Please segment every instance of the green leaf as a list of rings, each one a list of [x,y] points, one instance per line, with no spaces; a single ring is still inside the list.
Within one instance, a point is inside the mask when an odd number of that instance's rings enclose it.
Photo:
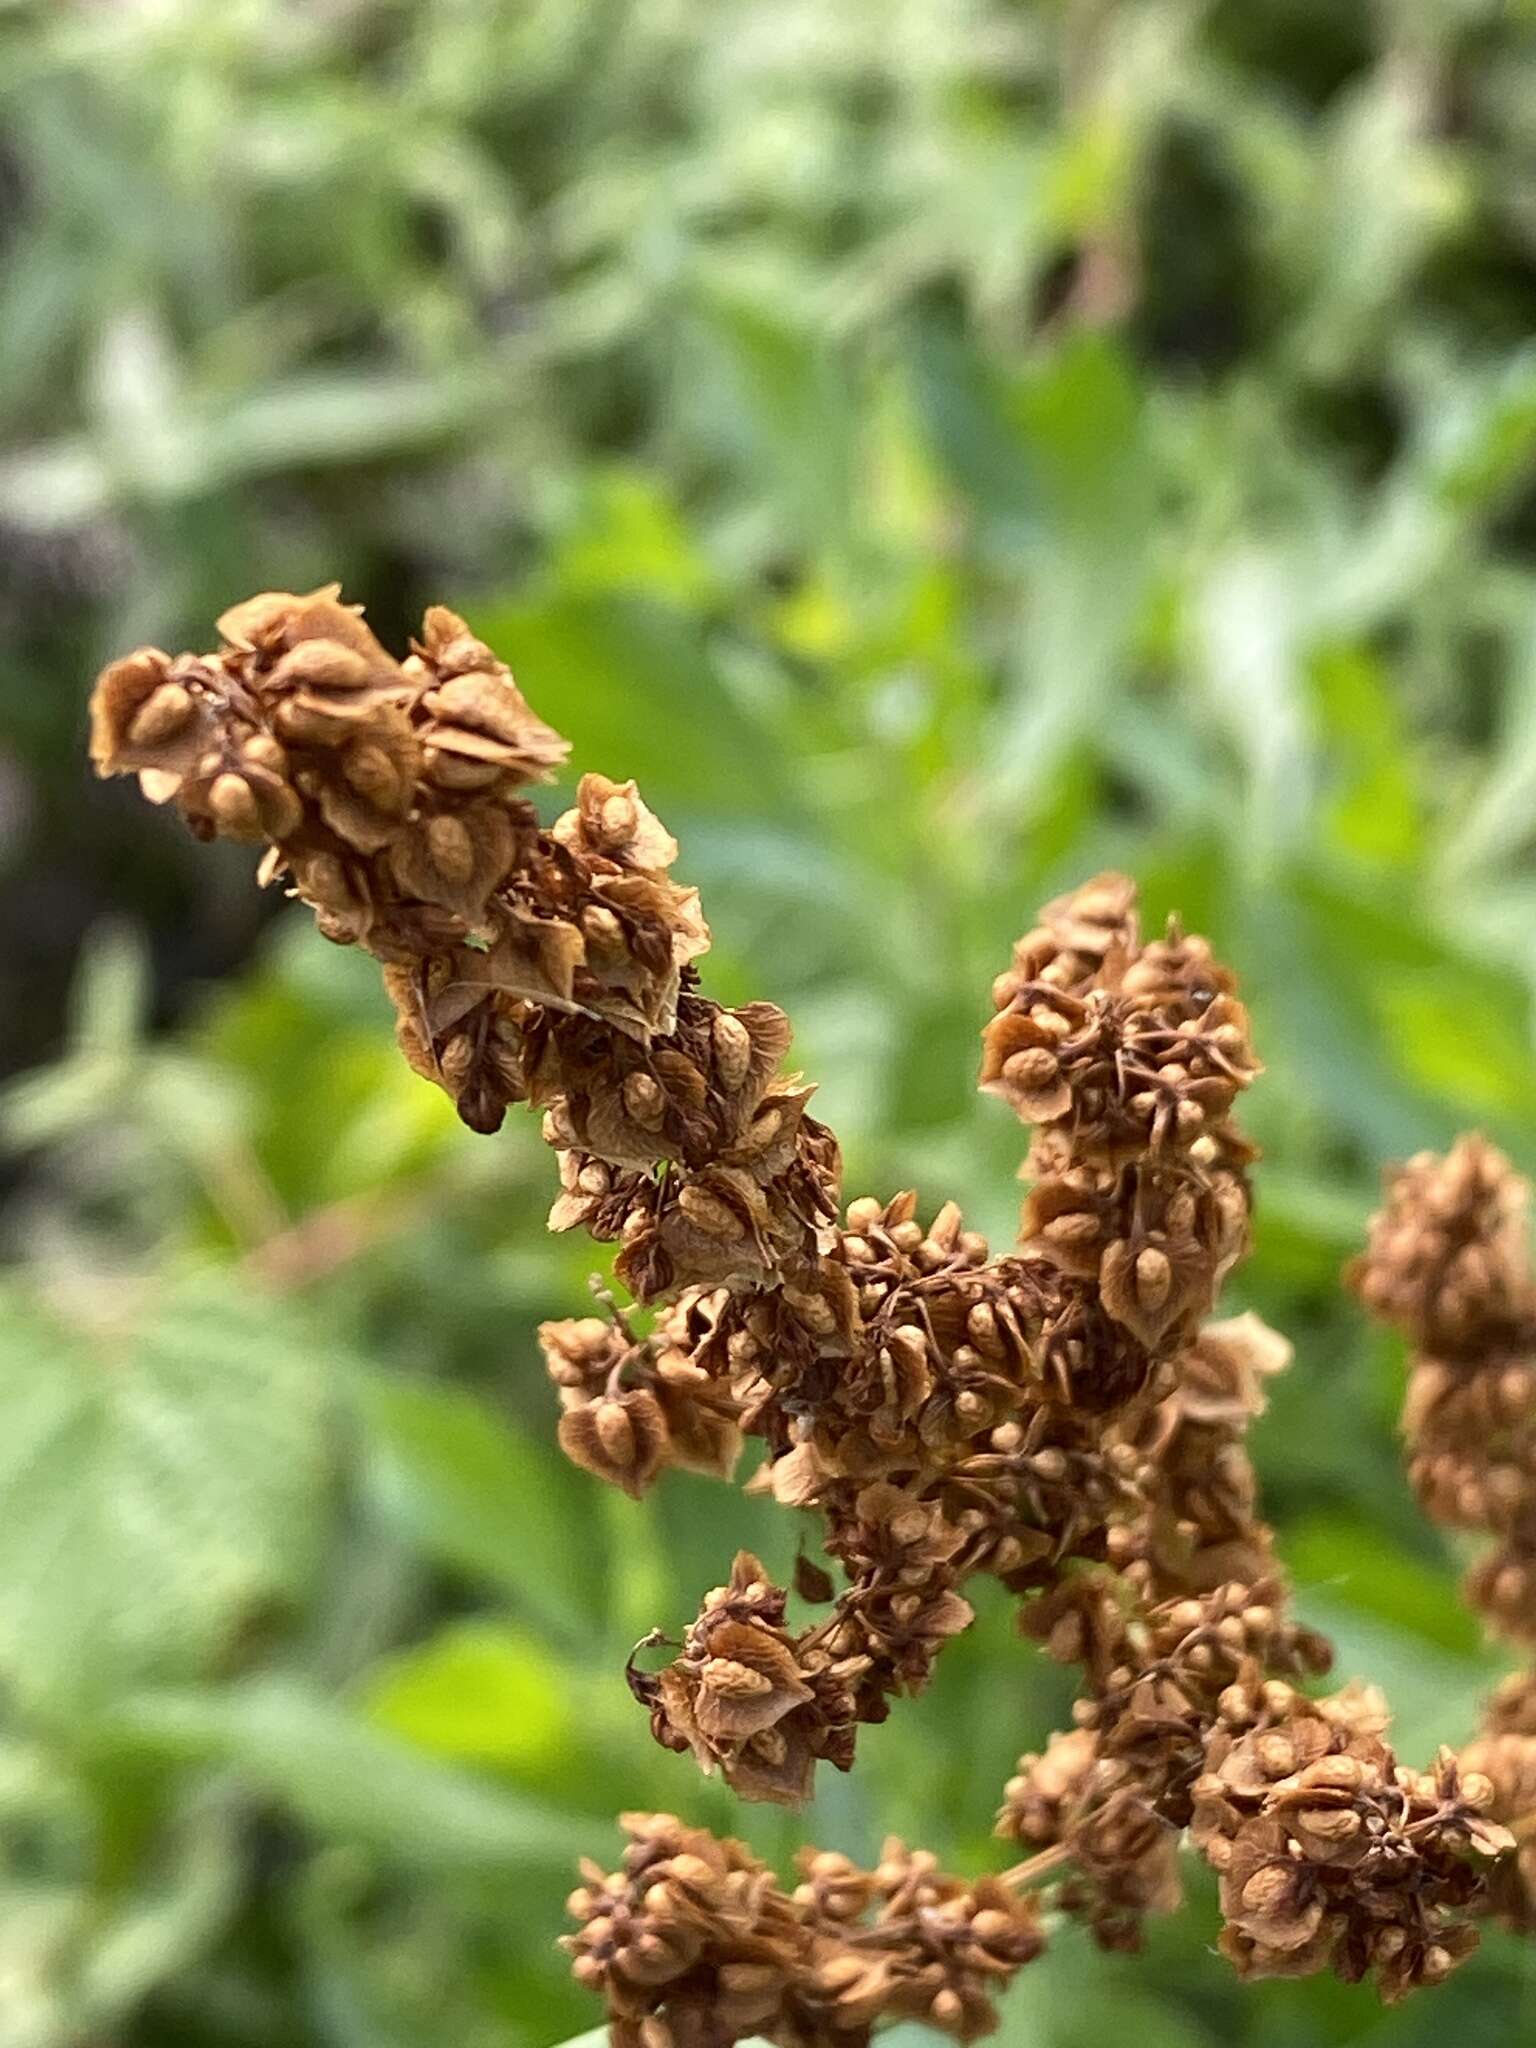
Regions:
[[[176,1286],[137,1326],[86,1330],[16,1295],[7,1299],[0,1341],[0,1670],[20,1694],[60,1709],[87,1705],[134,1681],[191,1678],[229,1659],[249,1625],[302,1597],[315,1564],[322,1531],[327,1470],[325,1369],[303,1324],[277,1306],[210,1277]]]
[[[495,1875],[532,1866],[563,1868],[576,1852],[570,1817],[509,1791],[424,1759],[396,1737],[371,1727],[344,1708],[287,1680],[274,1678],[227,1690],[148,1693],[127,1700],[106,1727],[124,1745],[170,1760],[212,1762],[231,1766],[326,1836],[359,1844],[419,1866]]]
[[[1399,1632],[1475,1660],[1480,1658],[1482,1639],[1479,1619],[1455,1597],[1454,1579],[1444,1565],[1437,1567],[1405,1552],[1364,1513],[1312,1515],[1286,1532],[1285,1549],[1286,1566],[1298,1587],[1327,1589],[1359,1612],[1387,1624]]]
[[[373,1723],[438,1757],[474,1763],[510,1765],[527,1774],[551,1767],[576,1735],[575,1716],[564,1672],[537,1643],[509,1628],[473,1621],[447,1627],[423,1645],[390,1661],[372,1676],[363,1704]]]
[[[149,958],[141,935],[123,924],[108,922],[95,927],[86,939],[70,995],[71,1036],[78,1052],[104,1055],[129,1053],[140,1043],[145,1029],[151,996]]]
[[[512,1427],[470,1394],[449,1387],[371,1373],[356,1379],[356,1393],[384,1499],[432,1556],[504,1587],[561,1636],[580,1638],[597,1610],[598,1577],[592,1566],[592,1547],[560,1481],[554,1454],[536,1452]]]
[[[1153,503],[1144,451],[1143,395],[1130,361],[1102,339],[1074,338],[1008,394],[999,422],[1031,483],[1036,522],[1021,555],[1028,576],[1015,624],[1010,676],[981,768],[986,816],[999,822],[1016,817],[1020,805],[1040,807],[1075,744],[1102,724],[1126,680],[1132,646],[1149,592]]]
[[[654,598],[563,587],[517,607],[477,609],[476,627],[527,681],[534,704],[572,742],[573,758],[582,769],[638,779],[643,794],[666,815],[667,807],[689,807],[753,816],[796,808],[772,736],[744,711],[710,662],[699,628],[688,615]]]
[[[763,484],[782,493],[791,530],[801,541],[818,539],[834,552],[847,551],[853,530],[851,499],[857,410],[847,384],[844,364],[812,322],[789,318],[781,306],[721,283],[701,284],[695,303],[701,356],[724,386],[717,418],[746,444],[744,453]]]

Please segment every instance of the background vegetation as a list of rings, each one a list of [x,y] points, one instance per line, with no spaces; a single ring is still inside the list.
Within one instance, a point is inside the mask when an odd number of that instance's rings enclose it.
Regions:
[[[784,1001],[860,1192],[914,1184],[1008,1235],[1018,1134],[971,1086],[988,982],[1039,898],[1112,861],[1215,938],[1244,971],[1269,1072],[1252,1103],[1266,1153],[1256,1255],[1235,1288],[1299,1344],[1256,1445],[1307,1615],[1392,1694],[1408,1752],[1464,1737],[1495,1664],[1453,1596],[1456,1562],[1411,1511],[1392,1442],[1399,1361],[1335,1292],[1383,1161],[1475,1121],[1536,1167],[1536,10],[1515,0],[646,0],[0,0],[0,1035],[7,1255],[0,1365],[0,2044],[37,2048],[542,2048],[593,2022],[551,1947],[574,1853],[608,1851],[618,1806],[670,1805],[786,1857],[804,1837],[865,1853],[896,1827],[976,1870],[1010,1761],[1061,1712],[1062,1680],[1014,1641],[999,1602],[800,1823],[731,1806],[648,1740],[618,1667],[645,1627],[684,1620],[744,1536],[787,1567],[790,1519],[683,1476],[637,1507],[561,1467],[531,1326],[580,1307],[592,1252],[541,1233],[552,1179],[531,1124],[477,1141],[393,1054],[371,963],[337,951],[122,789],[86,786],[81,705],[97,663],[136,641],[201,645],[214,612],[249,589],[342,579],[397,642],[429,598],[465,609],[590,767],[634,775],[682,841],[717,934],[711,988]],[[1508,2040],[1536,2019],[1536,1952],[1495,1938],[1451,1987],[1390,2014],[1330,1982],[1240,1990],[1207,1947],[1214,1921],[1201,1889],[1141,1961],[1097,1958],[1073,1932],[1019,1981],[1002,2038],[1014,2048],[1077,2048],[1132,2032],[1148,2048]]]

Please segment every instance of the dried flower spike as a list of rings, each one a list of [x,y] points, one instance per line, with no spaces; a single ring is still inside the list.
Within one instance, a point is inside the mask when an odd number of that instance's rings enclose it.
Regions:
[[[566,745],[527,705],[505,665],[455,614],[435,607],[398,661],[332,586],[304,596],[268,592],[225,613],[212,654],[137,651],[103,671],[92,702],[92,755],[101,774],[133,773],[197,835],[264,846],[260,872],[311,905],[321,932],[378,958],[405,1058],[485,1133],[518,1101],[539,1109],[561,1182],[549,1223],[616,1245],[615,1274],[652,1318],[619,1309],[540,1327],[564,1452],[594,1477],[637,1498],[675,1467],[729,1479],[748,1440],[759,1455],[748,1486],[809,1517],[825,1566],[799,1548],[795,1587],[824,1612],[802,1628],[766,1565],[742,1551],[659,1670],[628,1670],[657,1740],[748,1797],[799,1805],[821,1765],[850,1769],[859,1730],[929,1683],[945,1644],[970,1625],[969,1581],[991,1575],[1017,1599],[1020,1634],[1082,1672],[1072,1727],[1019,1760],[997,1826],[1025,1854],[1011,1870],[967,1882],[893,1840],[872,1868],[809,1850],[791,1892],[744,1848],[662,1815],[630,1815],[621,1869],[585,1868],[567,1944],[577,1979],[605,1999],[616,2048],[722,2048],[756,2034],[784,2048],[861,2048],[884,2021],[919,2020],[964,2043],[995,2029],[997,1993],[1041,1950],[1041,1896],[1112,1948],[1135,1948],[1145,1915],[1174,1907],[1186,1838],[1219,1873],[1224,1951],[1242,1975],[1369,1974],[1388,2001],[1441,1979],[1473,1948],[1480,1914],[1536,1928],[1536,1793],[1536,1680],[1504,1687],[1471,1749],[1416,1772],[1397,1761],[1379,1696],[1357,1686],[1314,1700],[1300,1686],[1329,1666],[1329,1645],[1295,1618],[1244,1438],[1290,1348],[1253,1315],[1209,1321],[1225,1278],[1248,1249],[1252,1148],[1234,1114],[1260,1067],[1233,974],[1176,922],[1144,941],[1132,882],[1106,873],[1046,906],[993,986],[980,1081],[1031,1126],[1020,1243],[995,1255],[950,1201],[926,1208],[912,1190],[841,1205],[839,1150],[786,1063],[791,1028],[771,1002],[723,1008],[698,986],[708,935],[696,893],[671,878],[679,849],[631,783],[588,774],[548,829],[525,793],[564,763]],[[1469,1590],[1506,1634],[1536,1642],[1536,1297],[1523,1243],[1524,1184],[1482,1140],[1463,1140],[1444,1162],[1424,1154],[1397,1174],[1352,1284],[1417,1347],[1405,1413],[1413,1485],[1435,1518],[1494,1537]]]

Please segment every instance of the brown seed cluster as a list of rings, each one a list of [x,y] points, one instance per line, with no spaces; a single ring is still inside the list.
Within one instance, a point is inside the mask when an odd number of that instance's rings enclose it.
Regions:
[[[1495,1868],[1490,1881],[1490,1908],[1498,1919],[1517,1933],[1536,1935],[1536,1679],[1529,1671],[1511,1674],[1486,1703],[1480,1734],[1461,1752],[1460,1765],[1465,1772],[1486,1777],[1494,1790],[1490,1815],[1509,1826],[1516,1840],[1515,1853]]]
[[[1329,1966],[1348,1982],[1373,1974],[1384,2002],[1391,2004],[1419,1985],[1439,1983],[1477,1944],[1467,1910],[1483,1900],[1484,1877],[1471,1858],[1497,1856],[1513,1845],[1509,1832],[1488,1817],[1495,1791],[1488,1777],[1464,1770],[1446,1749],[1427,1773],[1404,1769],[1382,1737],[1388,1720],[1379,1697],[1367,1689],[1315,1703],[1300,1696],[1266,1701],[1258,1726],[1246,1731],[1223,1727],[1207,1747],[1208,1770],[1195,1784],[1192,1836],[1220,1875],[1224,1928],[1220,1945],[1242,1976],[1302,1975]]]
[[[1479,1137],[1463,1137],[1443,1159],[1423,1153],[1389,1176],[1386,1207],[1373,1221],[1367,1251],[1350,1266],[1347,1277],[1369,1309],[1398,1327],[1413,1346],[1402,1422],[1412,1483],[1428,1515],[1448,1526],[1492,1534],[1496,1544],[1467,1576],[1466,1595],[1501,1635],[1536,1646],[1536,1294],[1524,1241],[1527,1187],[1505,1158]]]
[[[778,1073],[791,1034],[781,1012],[765,1003],[730,1012],[691,991],[691,964],[709,944],[696,893],[669,879],[677,847],[629,784],[583,776],[575,805],[545,831],[525,792],[564,760],[566,743],[530,711],[506,667],[452,612],[433,607],[408,658],[397,663],[332,586],[306,596],[267,592],[224,614],[217,653],[174,657],[145,648],[104,670],[92,702],[92,755],[101,774],[136,772],[152,800],[175,803],[196,835],[266,844],[262,873],[310,903],[327,938],[363,945],[381,960],[402,1047],[413,1068],[446,1089],[471,1128],[494,1131],[510,1103],[526,1100],[546,1110],[546,1137],[560,1150],[564,1192],[552,1222],[620,1243],[619,1273],[643,1301],[692,1283],[761,1278],[815,1258],[836,1204],[837,1148],[805,1110],[810,1092]]]
[[[1299,1678],[1328,1668],[1328,1644],[1286,1618],[1285,1589],[1279,1581],[1230,1582],[1199,1598],[1188,1596],[1149,1607],[1128,1575],[1102,1567],[1069,1580],[1024,1613],[1025,1626],[1055,1657],[1085,1665],[1085,1687],[1072,1732],[1053,1737],[1043,1755],[1026,1755],[1006,1789],[997,1832],[1039,1851],[1061,1846],[1076,1867],[1059,1891],[1061,1907],[1085,1918],[1104,1947],[1136,1948],[1145,1912],[1168,1910],[1178,1903],[1177,1848],[1192,1815],[1193,1787],[1207,1768],[1208,1750],[1224,1728],[1249,1724],[1292,1688],[1274,1673]]]
[[[1530,1335],[1535,1305],[1525,1230],[1529,1190],[1506,1158],[1479,1135],[1461,1137],[1444,1158],[1425,1151],[1387,1174],[1385,1207],[1372,1219],[1366,1250],[1348,1268],[1346,1279],[1372,1314],[1401,1331],[1419,1354],[1450,1360],[1483,1360],[1501,1342],[1516,1348]]]
[[[960,2043],[978,2039],[996,2029],[995,1996],[1044,1946],[1034,1900],[988,1877],[973,1884],[939,1873],[933,1858],[889,1839],[874,1870],[863,1870],[844,1856],[808,1850],[799,1858],[803,1881],[788,1895],[742,1844],[685,1827],[669,1815],[626,1815],[622,1823],[630,1839],[619,1872],[583,1865],[584,1883],[568,1903],[580,1931],[566,1939],[577,1980],[606,1998],[614,2048],[725,2048],[751,2034],[788,2048],[865,2048],[878,2022],[920,2020]]]
[[[696,1363],[688,1325],[675,1309],[664,1316],[653,1335],[639,1339],[621,1312],[611,1321],[595,1316],[541,1324],[538,1336],[549,1374],[558,1389],[562,1411],[558,1427],[559,1446],[576,1465],[639,1499],[665,1467],[674,1467],[728,1480],[734,1470],[743,1444],[738,1411],[728,1386]]]
[[[334,590],[260,596],[225,613],[215,654],[135,653],[102,673],[93,701],[92,753],[101,774],[133,772],[197,834],[265,845],[261,872],[310,904],[324,934],[379,958],[405,1056],[485,1132],[517,1101],[541,1109],[562,1185],[549,1222],[616,1245],[615,1274],[643,1308],[544,1324],[539,1339],[560,1406],[559,1442],[575,1464],[636,1498],[672,1467],[729,1478],[750,1439],[761,1455],[747,1486],[812,1516],[829,1569],[801,1550],[794,1587],[825,1615],[793,1627],[787,1591],[745,1551],[657,1670],[641,1644],[627,1674],[658,1739],[751,1798],[800,1805],[820,1763],[850,1768],[858,1729],[928,1683],[942,1647],[971,1622],[966,1582],[987,1573],[1018,1598],[1021,1633],[1083,1671],[1073,1727],[1020,1761],[998,1823],[1025,1859],[1003,1875],[966,1884],[892,1841],[874,1870],[811,1851],[790,1894],[744,1849],[662,1816],[630,1816],[623,1868],[575,1894],[574,1973],[606,1999],[618,2048],[722,2048],[755,2033],[787,2048],[858,2048],[885,2019],[921,2019],[964,2042],[993,2030],[996,1992],[1041,1948],[1037,1886],[1111,1948],[1136,1947],[1144,1916],[1177,1903],[1179,1845],[1188,1838],[1220,1873],[1225,1951],[1243,1974],[1371,1973],[1388,1999],[1443,1976],[1472,1946],[1479,1911],[1536,1927],[1536,1865],[1510,1842],[1536,1836],[1536,1690],[1528,1679],[1504,1689],[1471,1751],[1417,1774],[1396,1762],[1374,1696],[1304,1697],[1329,1647],[1294,1619],[1244,1438],[1290,1348],[1254,1316],[1208,1321],[1224,1278],[1248,1248],[1250,1146],[1232,1113],[1259,1068],[1231,973],[1177,924],[1144,942],[1130,881],[1107,874],[1047,906],[994,986],[980,1078],[1032,1127],[1020,1244],[995,1255],[950,1202],[929,1213],[911,1192],[841,1206],[838,1148],[785,1064],[791,1029],[769,1002],[726,1009],[701,994],[695,962],[709,944],[696,893],[671,879],[678,848],[630,784],[583,776],[573,806],[546,828],[526,793],[562,764],[566,744],[528,708],[505,665],[454,614],[435,608],[400,661]],[[1498,1538],[1471,1594],[1509,1633],[1536,1642],[1536,1299],[1523,1249],[1523,1183],[1473,1139],[1402,1169],[1353,1281],[1417,1346],[1406,1417],[1415,1486],[1432,1515]]]
[[[1467,1574],[1463,1591],[1494,1632],[1530,1651],[1536,1647],[1536,1292],[1525,1234],[1529,1187],[1499,1152],[1476,1135],[1462,1137],[1444,1157],[1423,1153],[1388,1175],[1384,1210],[1372,1222],[1366,1251],[1349,1267],[1348,1280],[1372,1312],[1398,1328],[1413,1346],[1402,1420],[1410,1480],[1425,1511],[1444,1526],[1486,1534],[1495,1541]],[[1492,1781],[1494,1815],[1513,1828],[1522,1845],[1494,1879],[1499,1916],[1527,1931],[1536,1925],[1536,1680],[1518,1674],[1490,1701],[1481,1735],[1462,1754],[1463,1767]]]
[[[1037,1122],[1021,1250],[994,1258],[951,1203],[924,1225],[913,1194],[854,1202],[812,1274],[784,1272],[777,1286],[731,1290],[698,1318],[697,1362],[728,1384],[746,1434],[764,1439],[770,1455],[754,1483],[825,1520],[824,1546],[847,1577],[831,1615],[784,1644],[809,1692],[768,1729],[719,1740],[699,1657],[731,1592],[712,1594],[671,1672],[634,1680],[661,1741],[691,1751],[741,1792],[790,1800],[805,1796],[815,1760],[849,1766],[856,1723],[884,1719],[891,1696],[922,1688],[944,1643],[971,1620],[963,1582],[983,1570],[1024,1599],[1048,1591],[1081,1563],[1138,1564],[1143,1592],[1158,1600],[1254,1541],[1251,1476],[1239,1448],[1211,1460],[1245,1425],[1278,1340],[1245,1324],[1198,1338],[1201,1320],[1247,1239],[1246,1145],[1228,1114],[1256,1067],[1241,1009],[1204,943],[1178,933],[1142,947],[1130,883],[1109,875],[1050,906],[993,992],[997,1013],[984,1034],[983,1079]]]

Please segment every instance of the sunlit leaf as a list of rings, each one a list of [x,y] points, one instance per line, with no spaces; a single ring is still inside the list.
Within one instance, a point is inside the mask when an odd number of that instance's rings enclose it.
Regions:
[[[560,1633],[580,1633],[592,1615],[596,1593],[581,1524],[566,1506],[571,1496],[553,1483],[554,1453],[537,1454],[513,1428],[468,1393],[449,1387],[370,1374],[356,1380],[357,1397],[385,1504],[400,1516],[427,1550],[454,1565],[499,1584]]]

